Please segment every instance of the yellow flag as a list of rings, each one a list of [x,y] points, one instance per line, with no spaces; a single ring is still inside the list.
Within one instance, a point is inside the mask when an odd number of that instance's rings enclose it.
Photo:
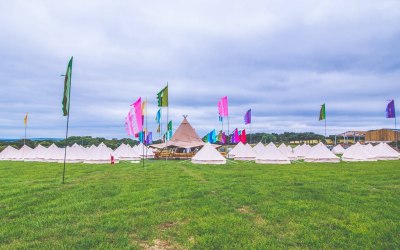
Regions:
[[[26,113],[26,115],[24,119],[24,125],[27,126],[28,118],[28,113]]]
[[[142,102],[142,107],[141,105],[142,111],[143,116],[144,114],[144,112],[146,108],[147,104],[147,100],[146,100]]]

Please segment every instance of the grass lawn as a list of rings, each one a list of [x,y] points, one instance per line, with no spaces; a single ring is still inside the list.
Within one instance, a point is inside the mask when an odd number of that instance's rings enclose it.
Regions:
[[[67,164],[66,184],[61,184],[62,164],[44,163],[0,162],[0,248],[9,249],[21,248],[76,249],[98,248],[165,249],[264,249],[279,248],[348,249],[400,249],[400,161],[385,162],[322,164],[297,163],[285,166],[242,163],[215,166],[203,165],[194,165],[188,162],[172,161],[148,161],[143,169],[142,164],[121,163],[114,166],[104,165]]]

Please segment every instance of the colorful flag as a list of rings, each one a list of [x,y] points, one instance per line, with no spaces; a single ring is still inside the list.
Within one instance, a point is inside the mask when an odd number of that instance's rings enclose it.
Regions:
[[[27,126],[28,118],[28,113],[26,113],[26,116],[24,118],[24,125]]]
[[[210,134],[206,134],[202,139],[203,141],[207,143],[208,142],[210,141],[208,141],[209,135]]]
[[[127,134],[131,136],[134,136],[135,132],[134,134],[133,125],[133,121],[132,116],[130,111],[129,110],[127,117],[125,119],[125,126]]]
[[[319,117],[319,121],[327,119],[326,118],[325,103],[322,105],[321,106]]]
[[[155,132],[159,133],[160,131],[160,124],[158,124],[157,131]]]
[[[143,131],[141,131],[138,133],[139,141],[142,143],[144,143],[145,137],[145,135]]]
[[[159,107],[168,107],[168,85],[162,89],[158,94],[157,92],[158,106]]]
[[[216,133],[215,129],[211,131],[208,135],[208,142],[213,143],[217,142],[216,141]]]
[[[154,120],[158,121],[156,122],[160,124],[161,120],[161,110],[160,108],[157,112],[156,117],[156,119]]]
[[[152,144],[152,132],[149,132],[146,139],[146,144],[148,145]]]
[[[246,113],[244,117],[244,121],[245,125],[250,124],[251,122],[251,109],[249,109]]]
[[[238,143],[240,141],[239,132],[237,128],[236,128],[232,134],[231,141],[231,143]]]
[[[240,141],[244,144],[246,144],[247,141],[246,136],[246,132],[244,128],[241,132],[240,137]]]
[[[169,121],[168,124],[167,129],[168,131],[172,131],[172,121]]]
[[[70,105],[70,98],[71,82],[72,68],[73,58],[72,56],[68,64],[67,69],[65,76],[64,83],[64,91],[62,103],[63,107],[62,108],[64,117],[65,115],[66,117],[69,113]]]
[[[222,132],[220,142],[222,144],[226,144],[226,137],[225,132]]]
[[[141,110],[142,108],[142,114],[145,114],[145,110],[147,107],[147,100],[144,100],[142,103]]]
[[[222,97],[218,103],[218,108],[219,116],[222,117],[227,117],[228,115],[228,100],[227,96],[223,97]]]
[[[388,104],[386,110],[386,118],[394,118],[396,117],[395,110],[394,100],[391,100]]]
[[[128,114],[127,119],[127,123],[129,127],[130,134],[136,136],[134,137],[138,137],[140,132],[143,130],[143,118],[141,104],[141,99],[140,97],[137,101],[130,105],[133,106]]]

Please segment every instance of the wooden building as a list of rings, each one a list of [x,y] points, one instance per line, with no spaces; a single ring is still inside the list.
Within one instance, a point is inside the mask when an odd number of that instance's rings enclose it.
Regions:
[[[377,130],[371,130],[366,132],[365,137],[365,141],[370,142],[393,142],[400,139],[400,132],[399,130],[395,131],[394,129],[381,129]]]

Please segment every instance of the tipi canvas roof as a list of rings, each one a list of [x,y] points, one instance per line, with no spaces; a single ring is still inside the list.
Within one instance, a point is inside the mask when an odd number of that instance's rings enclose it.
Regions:
[[[255,160],[255,159],[257,156],[253,149],[250,145],[246,143],[243,147],[239,148],[237,152],[235,152],[234,158],[235,160],[250,161]]]
[[[284,155],[289,158],[289,160],[293,161],[297,159],[296,158],[290,147],[290,150],[283,142],[278,148],[279,151]]]
[[[337,144],[334,148],[333,146],[332,153],[337,154],[343,154],[345,150],[339,143],[338,146]]]
[[[208,143],[199,151],[198,151],[194,157],[192,157],[191,162],[195,164],[226,164],[226,160],[213,146]]]
[[[255,162],[261,164],[290,164],[290,161],[288,157],[281,153],[277,147],[272,143],[271,143],[266,146],[264,151],[256,157]]]
[[[307,162],[340,162],[340,158],[338,157],[334,154],[321,142],[319,143],[313,147],[311,149],[304,158],[304,161]]]
[[[260,141],[258,144],[253,147],[253,150],[258,154],[262,152],[263,152],[263,151],[265,147]]]
[[[244,144],[240,141],[233,149],[228,152],[228,158],[234,158],[237,152],[238,152],[244,148]]]
[[[375,157],[376,156],[378,160],[398,160],[399,158],[399,154],[394,150],[392,151],[386,147],[383,143],[380,143],[372,148],[374,148]]]
[[[375,156],[371,155],[362,145],[357,142],[355,145],[353,145],[346,149],[342,156],[342,160],[345,161],[375,161],[377,160]]]
[[[102,142],[98,147],[91,149],[89,154],[87,158],[85,159],[84,163],[94,164],[109,163],[111,162],[111,156],[113,155],[113,151],[104,144]],[[118,162],[118,158],[115,158],[116,163]]]
[[[24,161],[39,161],[39,160],[43,155],[46,152],[47,148],[46,148],[39,144],[39,145],[26,155]]]
[[[197,147],[205,145],[205,144],[202,140],[198,135],[195,130],[190,124],[187,120],[185,116],[183,120],[173,135],[171,139],[166,143],[154,144],[150,146],[157,148],[172,147],[185,148],[185,149]]]
[[[18,152],[18,150],[13,147],[9,145],[9,146],[6,147],[0,154],[0,160],[8,160],[15,159],[15,156]]]

